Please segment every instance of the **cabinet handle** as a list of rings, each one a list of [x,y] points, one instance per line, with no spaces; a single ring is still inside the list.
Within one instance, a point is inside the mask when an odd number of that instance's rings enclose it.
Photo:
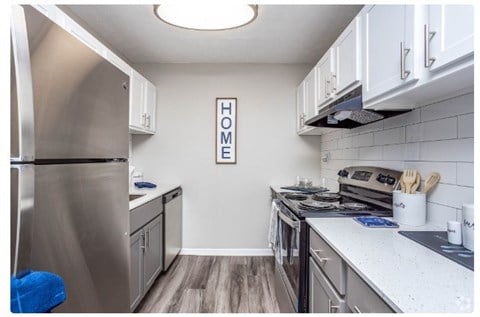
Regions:
[[[431,57],[430,56],[429,47],[429,43],[430,41],[436,33],[437,32],[431,32],[429,29],[429,24],[425,24],[424,27],[424,66],[425,68],[429,68],[433,63],[436,59],[437,58]]]
[[[141,251],[142,249],[144,253],[145,251],[145,233],[142,233],[141,235],[142,243],[140,247]]]
[[[334,74],[332,74],[331,77],[332,86],[331,91],[332,95],[334,93],[336,93],[336,75]]]
[[[145,128],[146,124],[146,114],[144,114],[146,113],[142,114],[142,126],[144,126]]]
[[[330,81],[329,80],[325,79],[325,98],[329,97],[330,95],[329,91],[329,87]]]
[[[354,308],[354,312],[357,313],[362,313],[360,309],[355,305]]]
[[[406,56],[410,51],[410,49],[409,48],[405,48],[405,45],[403,41],[401,41],[400,44],[400,76],[401,80],[403,80],[407,78],[410,74],[411,72],[405,69],[405,64]]]
[[[333,313],[333,309],[334,310],[337,312],[340,308],[340,306],[338,305],[332,305],[332,300],[329,299],[328,302],[328,312],[329,314]]]
[[[148,231],[146,233],[146,248],[149,249],[150,247],[150,229],[148,229]]]
[[[148,127],[149,129],[150,125],[150,115],[146,115],[146,120],[147,124],[146,122],[146,127]]]
[[[322,250],[317,250],[319,249],[315,250],[311,249],[312,252],[314,256],[321,264],[324,264],[330,259],[328,258],[321,257],[321,255],[320,253],[324,251]]]

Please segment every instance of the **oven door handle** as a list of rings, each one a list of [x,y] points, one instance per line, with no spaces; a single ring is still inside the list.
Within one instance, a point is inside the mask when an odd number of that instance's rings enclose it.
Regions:
[[[298,229],[299,227],[299,222],[293,220],[286,215],[280,211],[278,214],[282,221],[286,223],[289,226],[295,229]]]

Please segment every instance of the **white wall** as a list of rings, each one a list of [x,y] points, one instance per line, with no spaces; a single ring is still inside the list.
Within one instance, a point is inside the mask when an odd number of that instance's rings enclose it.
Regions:
[[[322,176],[328,178],[329,187],[336,188],[337,173],[340,168],[351,165],[371,165],[396,169],[413,168],[419,170],[424,181],[430,172],[436,171],[441,174],[440,184],[432,191],[428,198],[427,217],[430,222],[446,228],[446,220],[461,220],[461,203],[473,203],[474,197],[474,163],[474,120],[473,116],[474,108],[474,101],[473,94],[467,94],[417,109],[411,112],[350,130],[337,130],[321,137],[321,144],[322,154],[330,153],[332,159],[326,163],[321,162]]]
[[[266,248],[270,205],[269,184],[293,184],[296,174],[320,178],[320,137],[298,137],[295,131],[295,119],[296,87],[310,69],[311,65],[259,64],[144,64],[135,66],[157,86],[158,101],[157,106],[157,133],[153,136],[133,136],[133,163],[144,171],[145,179],[165,183],[177,182],[182,184],[184,191],[184,248]],[[238,97],[238,116],[237,165],[215,165],[215,97]]]

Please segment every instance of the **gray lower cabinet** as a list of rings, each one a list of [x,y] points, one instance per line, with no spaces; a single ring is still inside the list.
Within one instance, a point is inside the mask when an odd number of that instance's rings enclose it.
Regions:
[[[365,283],[361,277],[360,277],[349,267],[347,270],[347,287],[346,298],[347,304],[353,312],[358,313],[395,313],[376,293]]]
[[[331,284],[326,276],[318,266],[314,260],[310,257],[310,262],[309,283],[310,287],[309,292],[309,313],[344,313],[349,312],[344,299],[336,291],[333,285]]]
[[[131,257],[130,270],[130,309],[132,313],[154,282],[156,278],[162,270],[163,256],[163,236],[162,232],[163,224],[163,214],[160,214],[135,233],[130,238],[130,253]]]

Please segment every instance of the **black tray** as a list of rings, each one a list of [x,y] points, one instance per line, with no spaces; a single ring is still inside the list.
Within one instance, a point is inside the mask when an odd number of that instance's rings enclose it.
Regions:
[[[296,191],[302,192],[303,193],[312,194],[320,192],[324,192],[328,191],[328,189],[324,187],[308,187],[290,186],[283,186],[285,187],[281,187],[281,189]]]
[[[398,231],[398,233],[406,237],[455,262],[473,271],[474,269],[474,253],[462,246],[458,246],[448,243],[447,235],[447,231]]]

